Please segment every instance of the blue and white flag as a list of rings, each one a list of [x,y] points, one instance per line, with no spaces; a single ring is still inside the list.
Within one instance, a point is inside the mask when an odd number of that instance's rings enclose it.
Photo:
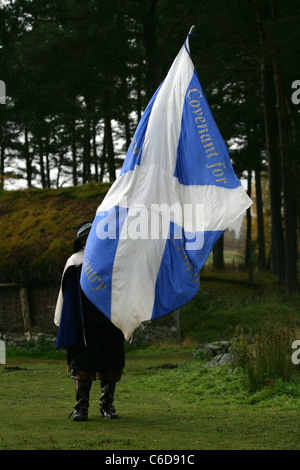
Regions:
[[[214,120],[198,78],[190,55],[189,36],[172,65],[167,76],[150,101],[140,121],[126,156],[121,173],[110,189],[97,211],[85,250],[80,285],[87,296],[124,334],[126,340],[130,340],[134,332],[143,321],[161,317],[179,308],[188,302],[198,292],[200,281],[200,271],[216,242],[230,224],[244,212],[252,203],[234,172],[226,146]]]

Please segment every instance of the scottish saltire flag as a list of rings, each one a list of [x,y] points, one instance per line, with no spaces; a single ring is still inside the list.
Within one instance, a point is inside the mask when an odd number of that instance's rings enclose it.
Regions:
[[[124,333],[125,339],[129,340],[142,322],[168,314],[187,303],[199,289],[201,269],[218,239],[229,225],[247,209],[252,203],[234,173],[226,146],[214,120],[198,78],[190,55],[189,36],[172,65],[167,76],[150,101],[137,128],[118,179],[113,184],[97,211],[85,250],[81,278],[81,286],[88,298]]]

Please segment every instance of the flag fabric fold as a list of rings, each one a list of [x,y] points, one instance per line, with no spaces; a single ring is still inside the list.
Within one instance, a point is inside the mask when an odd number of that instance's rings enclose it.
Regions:
[[[196,294],[200,284],[200,271],[218,239],[230,224],[244,212],[252,203],[233,170],[227,148],[215,122],[200,83],[190,55],[189,35],[173,63],[165,79],[150,101],[140,121],[127,153],[120,175],[97,210],[85,250],[81,278],[81,286],[87,297],[124,333],[125,339],[129,340],[142,322],[163,316],[183,306]]]

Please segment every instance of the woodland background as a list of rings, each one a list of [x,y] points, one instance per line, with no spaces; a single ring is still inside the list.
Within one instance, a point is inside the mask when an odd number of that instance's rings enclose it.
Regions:
[[[37,245],[50,247],[55,232],[50,230],[59,219],[63,224],[64,213],[58,211],[60,203],[76,202],[79,209],[84,206],[87,194],[102,196],[117,176],[139,120],[152,95],[163,79],[186,37],[191,25],[196,26],[191,48],[193,62],[219,128],[228,145],[235,171],[243,181],[255,204],[247,213],[244,226],[245,242],[243,265],[248,269],[250,283],[255,269],[276,273],[278,282],[285,285],[288,292],[297,290],[297,253],[299,245],[300,196],[299,183],[300,100],[293,85],[299,78],[300,8],[297,0],[246,0],[242,1],[226,0],[108,0],[2,0],[0,4],[0,79],[6,83],[6,105],[0,105],[0,178],[1,246],[8,248],[9,239],[16,242],[6,254],[12,263],[11,252],[16,262],[33,258],[31,248],[24,250],[27,238]],[[213,262],[218,270],[224,267],[224,236],[214,249]],[[36,204],[52,203],[52,212],[47,208],[47,225]],[[17,214],[16,209],[29,202],[27,213]],[[82,199],[72,188],[83,186]],[[20,192],[8,191],[17,188],[29,188]],[[231,244],[237,243],[232,235]]]

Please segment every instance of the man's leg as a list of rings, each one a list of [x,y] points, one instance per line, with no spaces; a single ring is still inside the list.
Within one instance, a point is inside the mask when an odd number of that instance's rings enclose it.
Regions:
[[[102,380],[100,382],[102,394],[99,401],[100,405],[100,412],[103,417],[110,419],[117,419],[118,417],[114,404],[113,405],[116,382],[110,382]]]

